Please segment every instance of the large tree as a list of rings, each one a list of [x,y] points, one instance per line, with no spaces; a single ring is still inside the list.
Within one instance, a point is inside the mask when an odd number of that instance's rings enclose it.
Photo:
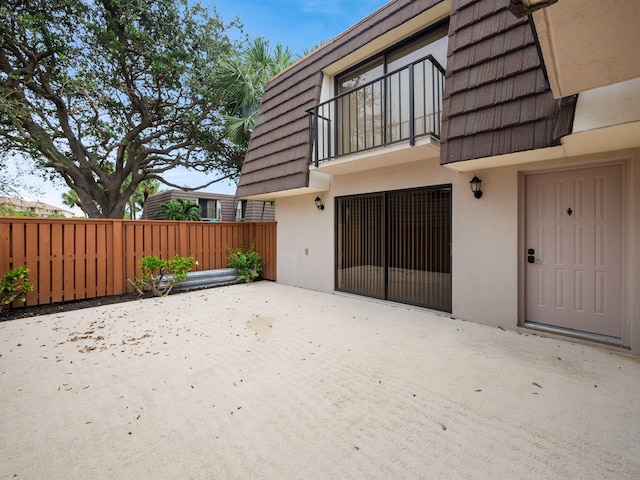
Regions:
[[[224,25],[214,9],[211,13],[197,5],[191,5],[185,0],[3,0],[0,10],[0,151],[29,154],[43,171],[59,175],[76,194],[82,208],[89,217],[122,218],[128,201],[142,182],[153,178],[173,187],[180,187],[163,179],[164,172],[180,166],[203,172],[217,171],[220,175],[209,183],[238,176],[245,150],[226,139],[221,112],[223,98],[214,81],[213,73],[220,58],[227,57],[234,48],[226,33],[234,25]]]
[[[131,219],[136,219],[138,213],[144,210],[148,197],[159,192],[160,184],[157,180],[144,180],[138,185],[134,194],[128,201],[128,214],[125,210],[125,217]],[[77,192],[74,190],[69,190],[62,193],[61,198],[63,205],[67,206],[71,208],[76,207],[81,207],[78,198]]]

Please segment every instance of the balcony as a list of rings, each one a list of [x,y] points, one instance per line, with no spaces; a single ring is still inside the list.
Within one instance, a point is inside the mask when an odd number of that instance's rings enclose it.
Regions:
[[[445,71],[432,55],[428,56],[324,102],[309,110],[310,142],[309,164],[321,169],[331,171],[330,165],[354,160],[367,164],[367,169],[387,164],[390,151],[397,149],[381,148],[393,145],[415,146],[417,142],[429,145],[433,153],[439,153],[439,144]],[[379,163],[371,159],[380,154]],[[404,159],[412,159],[416,155],[407,155]]]

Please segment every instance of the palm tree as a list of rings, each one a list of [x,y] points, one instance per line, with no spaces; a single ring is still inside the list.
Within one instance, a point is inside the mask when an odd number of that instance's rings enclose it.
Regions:
[[[149,179],[141,182],[136,189],[134,196],[135,200],[136,211],[143,212],[145,207],[148,197],[155,194],[159,192],[160,186],[160,181],[153,179]]]
[[[238,56],[221,60],[216,71],[216,77],[219,85],[228,103],[225,119],[225,127],[230,140],[237,145],[243,148],[247,147],[256,120],[258,108],[261,101],[265,85],[269,79],[292,64],[294,60],[292,52],[278,43],[271,52],[268,41],[261,37],[255,37]]]
[[[72,208],[76,206],[82,208],[80,204],[78,199],[78,195],[76,191],[70,189],[69,191],[63,192],[61,196],[63,205]]]
[[[164,218],[168,220],[178,220],[201,221],[201,206],[189,200],[186,200],[178,198],[160,204],[156,217],[160,218]]]
[[[296,60],[303,58],[311,53],[321,46],[325,43],[326,43],[324,40],[317,43],[313,46],[310,48],[304,48],[302,52],[302,53],[297,54],[297,56]]]

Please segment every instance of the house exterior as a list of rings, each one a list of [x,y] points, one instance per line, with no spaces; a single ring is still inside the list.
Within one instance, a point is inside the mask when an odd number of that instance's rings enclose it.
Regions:
[[[394,0],[273,78],[267,85],[238,186],[237,198],[278,202],[278,282],[329,292],[340,291],[437,309],[457,318],[510,329],[523,327],[605,344],[640,355],[640,62],[640,11],[633,0],[586,2],[578,0]]]
[[[16,211],[29,212],[43,218],[47,218],[51,216],[70,218],[74,217],[73,213],[67,210],[48,204],[42,202],[26,201],[18,198],[2,197],[0,199],[0,206],[8,207]]]
[[[151,196],[147,199],[141,219],[159,219],[158,212],[161,204],[178,198],[191,201],[201,206],[202,220],[231,222],[236,221],[259,222],[275,222],[275,208],[273,202],[247,200],[237,199],[232,195],[193,191],[169,190]]]

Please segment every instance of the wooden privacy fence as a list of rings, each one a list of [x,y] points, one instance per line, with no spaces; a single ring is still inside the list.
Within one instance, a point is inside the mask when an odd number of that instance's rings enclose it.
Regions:
[[[192,256],[199,262],[194,270],[209,270],[227,267],[228,247],[233,248],[254,246],[263,259],[262,279],[276,280],[276,223],[249,223],[81,219],[48,219],[13,217],[0,217],[0,276],[9,270],[26,264],[29,269],[30,280],[34,285],[34,291],[27,294],[26,306],[122,294],[134,290],[126,280],[140,273],[139,262],[142,257],[152,254],[167,260],[177,254],[181,256]]]

